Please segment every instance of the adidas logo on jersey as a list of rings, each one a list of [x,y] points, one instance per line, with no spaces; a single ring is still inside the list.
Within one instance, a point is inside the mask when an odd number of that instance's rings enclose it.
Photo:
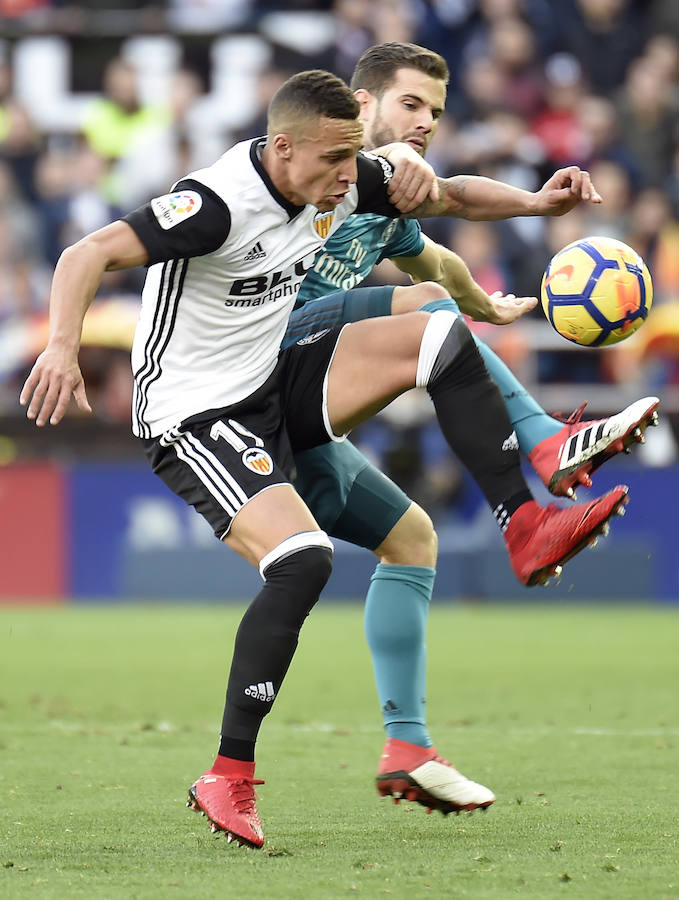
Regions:
[[[266,257],[266,252],[264,251],[260,242],[257,242],[247,254],[244,258],[244,261],[252,261],[260,259]]]
[[[264,683],[252,684],[244,690],[245,695],[264,702],[272,702],[275,696],[275,693],[272,682],[268,681]]]

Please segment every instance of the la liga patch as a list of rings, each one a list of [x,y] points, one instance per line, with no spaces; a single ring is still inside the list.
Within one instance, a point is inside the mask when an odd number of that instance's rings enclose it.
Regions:
[[[202,198],[199,193],[192,191],[184,191],[165,195],[151,200],[151,208],[161,228],[167,230],[196,214],[202,206]]]

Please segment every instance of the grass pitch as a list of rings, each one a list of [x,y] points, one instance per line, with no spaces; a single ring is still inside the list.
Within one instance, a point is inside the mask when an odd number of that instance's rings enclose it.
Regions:
[[[138,607],[31,610],[11,606],[0,610],[0,892],[2,898],[337,898],[347,896],[414,898],[606,898],[644,900],[679,898],[678,610],[433,606],[430,618],[428,707],[431,732],[440,751],[471,777],[490,786],[499,798],[487,814],[429,815],[419,806],[379,799],[372,781],[383,740],[360,606],[319,605],[303,629],[300,648],[275,709],[263,725],[258,756],[259,808],[268,842],[262,851],[242,849],[210,833],[204,819],[184,807],[187,787],[213,760],[232,644],[242,607]]]

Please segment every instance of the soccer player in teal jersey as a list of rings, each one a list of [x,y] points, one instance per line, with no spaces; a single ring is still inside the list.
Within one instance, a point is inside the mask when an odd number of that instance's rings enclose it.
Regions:
[[[387,738],[378,773],[378,789],[384,794],[404,795],[442,811],[488,805],[494,797],[486,787],[467,780],[435,752],[425,721],[426,620],[435,577],[436,538],[430,518],[349,442],[326,444],[296,455],[297,487],[319,523],[329,534],[372,550],[379,560],[366,597],[365,629],[372,656]],[[425,237],[415,219],[396,220],[369,214],[351,216],[324,246],[302,284],[283,346],[338,323],[408,311],[421,305],[415,286],[410,306],[392,309],[392,288],[355,289],[381,260],[390,258],[416,281],[437,281],[457,300],[439,300],[421,307],[428,310],[448,309],[498,324],[507,324],[536,304],[534,298],[490,297],[473,280],[461,257]],[[475,337],[487,367],[500,388],[521,448],[551,492],[574,497],[574,484],[591,485],[590,474],[598,465],[637,438],[654,417],[658,399],[644,398],[611,419],[585,423],[576,416],[566,423],[549,416],[490,348]],[[410,44],[388,43],[369,48],[358,63],[351,83],[360,104],[367,149],[402,140],[423,156],[445,103],[448,68],[439,55]],[[516,215],[563,214],[582,199],[601,202],[586,173],[573,168],[558,171],[536,195],[482,178],[459,176],[460,217],[475,219],[498,219]]]

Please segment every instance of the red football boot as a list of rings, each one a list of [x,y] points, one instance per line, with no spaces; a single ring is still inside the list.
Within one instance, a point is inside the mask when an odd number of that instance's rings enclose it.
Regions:
[[[512,567],[519,581],[525,585],[546,584],[551,576],[560,577],[562,565],[587,545],[594,545],[599,534],[608,535],[608,520],[614,515],[624,515],[627,502],[628,486],[619,485],[604,495],[588,503],[562,508],[552,504],[542,508],[534,501],[523,504],[512,516],[504,534]]]
[[[445,814],[488,807],[495,801],[495,795],[487,788],[468,779],[446,760],[441,757],[433,747],[427,748],[397,739],[388,739],[383,750],[376,779],[377,791],[383,796],[393,796],[396,804],[401,798],[424,805],[430,813],[435,808]]]
[[[616,415],[599,420],[584,421],[580,420],[586,404],[582,405],[564,421],[564,426],[554,435],[541,441],[527,456],[533,467],[553,495],[575,497],[575,488],[580,484],[591,488],[591,474],[606,461],[623,450],[628,451],[631,444],[644,441],[643,431],[650,425],[657,425],[659,398],[647,397],[632,404]]]
[[[229,842],[235,840],[241,845],[246,845],[253,848],[261,848],[264,843],[264,836],[255,803],[254,785],[263,784],[263,781],[250,778],[219,775],[207,771],[190,787],[187,805],[196,811],[200,811],[209,819],[212,832],[225,831]]]

